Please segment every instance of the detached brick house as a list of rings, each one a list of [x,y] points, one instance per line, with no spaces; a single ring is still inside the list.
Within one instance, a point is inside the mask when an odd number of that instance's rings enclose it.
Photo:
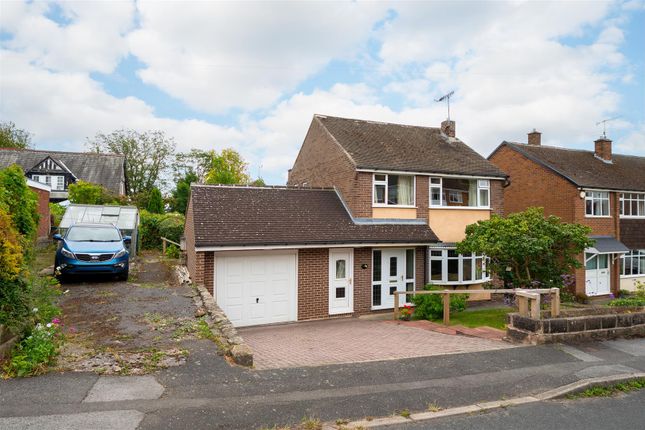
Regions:
[[[510,175],[510,183],[504,190],[505,213],[519,212],[531,207],[544,207],[546,215],[555,215],[570,223],[580,223],[591,227],[596,244],[580,256],[580,261],[584,263],[584,267],[575,271],[575,293],[590,296],[605,296],[611,293],[617,294],[619,289],[634,290],[635,280],[645,281],[645,157],[612,154],[612,141],[604,137],[597,140],[593,151],[575,150],[541,145],[541,134],[535,131],[528,134],[528,143],[504,142],[489,156],[490,160]]]
[[[394,302],[394,292],[420,289],[429,282],[454,288],[475,288],[489,280],[482,254],[460,255],[455,252],[455,243],[463,239],[465,226],[503,211],[503,186],[506,174],[454,136],[454,122],[444,122],[441,128],[420,127],[315,115],[288,179],[288,187],[241,187],[193,185],[186,217],[185,235],[188,267],[194,281],[207,286],[234,324],[239,326],[356,315],[392,309]]]
[[[101,185],[116,195],[125,195],[126,184],[125,169],[125,156],[114,154],[83,153],[6,148],[0,148],[0,169],[16,164],[23,168],[26,177],[34,181],[48,185],[51,189],[50,200],[54,202],[65,201],[68,197],[68,186],[80,179],[87,182]]]

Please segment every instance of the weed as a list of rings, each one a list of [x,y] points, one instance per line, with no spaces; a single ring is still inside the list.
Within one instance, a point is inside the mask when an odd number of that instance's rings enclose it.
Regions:
[[[173,324],[174,320],[173,316],[164,316],[158,313],[144,313],[144,321],[151,326],[155,330],[162,330]]]
[[[345,419],[337,419],[335,422],[337,426],[341,426],[345,425],[349,423],[349,420]]]
[[[569,394],[566,398],[571,399],[590,398],[597,397],[607,397],[615,395],[619,393],[625,393],[638,390],[645,389],[645,377],[636,379],[612,385],[604,386],[594,386],[578,393]]]
[[[411,415],[410,410],[406,408],[401,411],[400,411],[399,415],[405,418],[409,419]]]
[[[114,297],[118,295],[114,292],[107,290],[101,290],[97,295],[104,298]]]
[[[428,404],[427,410],[431,412],[438,412],[444,409],[435,402],[433,402]]]

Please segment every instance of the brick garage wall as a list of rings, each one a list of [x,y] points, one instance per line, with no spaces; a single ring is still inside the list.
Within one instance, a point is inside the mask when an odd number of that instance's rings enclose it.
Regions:
[[[328,317],[329,303],[329,250],[325,248],[317,249],[302,249],[298,250],[298,321],[303,320],[323,318]]]
[[[192,198],[190,198],[186,213],[184,232],[186,251],[186,265],[192,280],[196,283],[197,267],[196,263],[197,255],[195,247],[194,218],[193,211]]]
[[[215,298],[215,292],[213,291],[214,281],[214,252],[196,252],[195,267],[195,271],[194,276],[191,272],[191,277],[194,283],[201,285],[208,289],[213,295]]]
[[[510,185],[503,189],[503,199],[504,215],[523,211],[530,207],[544,207],[546,215],[555,215],[561,218],[566,222],[573,222],[575,218],[572,201],[578,197],[578,191],[574,185],[540,165],[528,159],[514,150],[503,146],[489,159],[510,176]],[[492,188],[492,201],[495,206],[495,193]]]
[[[365,190],[360,188],[357,191],[357,181],[360,174],[355,171],[355,166],[343,149],[336,143],[318,119],[314,118],[310,126],[295,162],[289,174],[287,184],[293,186],[306,184],[312,187],[336,187],[355,217],[366,217],[371,216],[371,204],[368,211],[362,201]],[[367,200],[371,202],[371,196]]]
[[[49,237],[51,229],[51,218],[49,206],[49,202],[50,194],[48,191],[37,188],[30,187],[31,191],[35,192],[37,195],[37,207],[38,213],[40,217],[37,232],[37,239],[46,239]]]

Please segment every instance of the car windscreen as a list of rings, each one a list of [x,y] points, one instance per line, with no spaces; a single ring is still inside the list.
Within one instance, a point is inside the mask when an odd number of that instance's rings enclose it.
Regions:
[[[77,226],[70,228],[65,240],[72,241],[108,242],[120,241],[121,239],[119,232],[115,228],[81,226]]]

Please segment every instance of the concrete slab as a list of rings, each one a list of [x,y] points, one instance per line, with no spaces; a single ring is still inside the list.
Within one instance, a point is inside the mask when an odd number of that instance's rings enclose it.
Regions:
[[[559,348],[563,351],[584,362],[594,362],[603,361],[602,359],[596,356],[589,354],[569,345],[560,345]]]
[[[95,402],[105,402],[129,400],[157,399],[164,393],[164,387],[156,381],[155,377],[149,376],[134,376],[122,377],[107,376],[99,378],[83,401],[84,403]]]
[[[616,340],[603,342],[603,346],[604,345],[610,348],[615,349],[630,355],[640,357],[645,357],[645,339],[622,339]]]
[[[0,418],[0,427],[4,430],[23,430],[27,429],[48,430],[57,430],[61,429],[72,430],[84,430],[88,429],[99,430],[135,430],[144,417],[144,413],[134,410],[113,410],[115,411],[94,412],[71,414]]]
[[[574,375],[581,379],[594,378],[623,374],[639,373],[637,369],[622,365],[600,365],[598,366],[594,366],[588,367],[577,372]]]

